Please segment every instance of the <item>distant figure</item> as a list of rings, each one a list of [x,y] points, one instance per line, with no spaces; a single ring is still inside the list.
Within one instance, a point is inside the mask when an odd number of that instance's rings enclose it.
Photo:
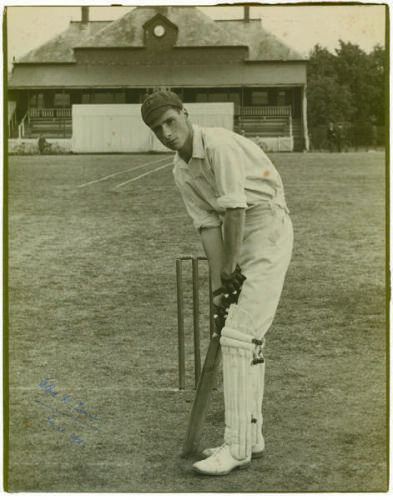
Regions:
[[[371,150],[375,150],[377,146],[378,138],[378,130],[376,124],[376,119],[373,115],[371,118],[370,136]]]
[[[336,132],[335,128],[334,123],[330,122],[328,128],[327,132],[327,136],[329,151],[332,152],[335,150],[336,142]]]
[[[342,145],[344,137],[344,133],[343,126],[340,124],[339,124],[336,129],[336,139],[337,151],[340,152],[342,151]]]
[[[40,154],[46,153],[45,152],[45,151],[50,149],[50,144],[46,141],[45,137],[41,134],[39,137],[38,142],[38,146]]]

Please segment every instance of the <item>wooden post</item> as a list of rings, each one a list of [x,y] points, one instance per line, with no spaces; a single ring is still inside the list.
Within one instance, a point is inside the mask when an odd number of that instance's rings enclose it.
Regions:
[[[181,259],[176,259],[176,269],[177,291],[177,309],[178,331],[178,354],[179,376],[179,389],[184,391],[185,387],[185,355],[184,332],[184,314],[183,291],[182,268],[182,263]]]
[[[305,150],[308,151],[309,149],[309,137],[308,133],[307,114],[307,105],[306,88],[306,84],[305,84],[302,89],[302,114],[303,128],[304,140]]]
[[[198,258],[193,256],[192,261],[192,269],[193,291],[193,319],[194,341],[194,359],[195,367],[194,365],[195,377],[195,389],[197,386],[200,375],[201,369],[200,341],[199,314],[199,281]]]

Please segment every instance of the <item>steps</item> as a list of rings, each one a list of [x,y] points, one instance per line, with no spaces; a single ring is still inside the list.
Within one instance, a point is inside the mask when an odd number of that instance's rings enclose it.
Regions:
[[[238,116],[236,126],[238,130],[243,131],[246,137],[253,137],[257,136],[264,137],[285,137],[289,136],[289,120],[288,116]]]
[[[235,122],[235,131],[247,137],[259,137],[263,139],[265,137],[290,137],[289,117],[285,116],[238,116]],[[303,126],[300,118],[292,119],[292,131],[294,151],[303,151],[304,147]]]

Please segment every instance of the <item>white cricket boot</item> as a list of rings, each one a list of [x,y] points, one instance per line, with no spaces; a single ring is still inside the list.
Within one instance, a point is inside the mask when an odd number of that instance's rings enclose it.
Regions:
[[[258,435],[258,442],[254,445],[252,445],[251,452],[251,458],[254,459],[260,458],[263,456],[265,447],[264,439],[262,435],[262,433],[261,432],[259,437]],[[200,453],[206,458],[207,458],[213,455],[220,447],[215,447],[211,448],[207,448],[205,449]]]
[[[196,472],[200,474],[216,476],[228,475],[231,471],[238,468],[241,469],[248,467],[250,464],[250,458],[247,458],[239,460],[233,457],[228,444],[224,444],[220,447],[216,448],[214,453],[207,458],[193,464],[192,469]]]

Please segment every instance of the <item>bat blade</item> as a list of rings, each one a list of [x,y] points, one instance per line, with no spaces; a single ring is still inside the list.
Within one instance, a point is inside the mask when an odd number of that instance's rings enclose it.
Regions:
[[[215,333],[211,338],[206,356],[197,387],[195,398],[188,418],[188,424],[181,454],[182,458],[194,455],[198,449],[199,444],[210,400],[211,391],[215,383],[217,371],[221,357],[220,340],[220,335]]]

